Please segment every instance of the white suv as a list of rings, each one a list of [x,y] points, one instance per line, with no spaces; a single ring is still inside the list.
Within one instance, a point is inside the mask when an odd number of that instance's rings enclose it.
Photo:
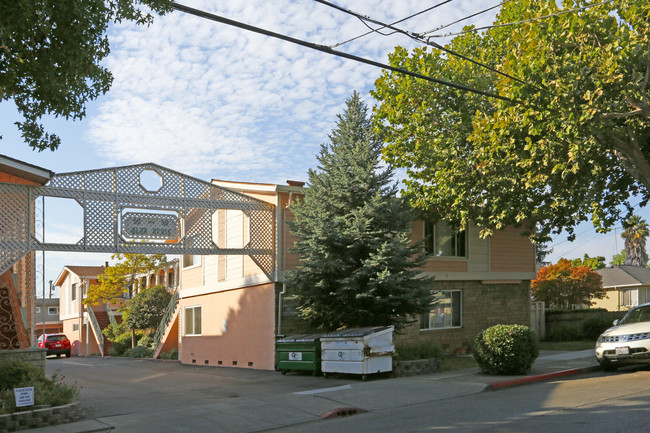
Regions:
[[[650,303],[635,307],[631,310],[621,319],[613,322],[615,326],[608,329],[600,335],[597,341],[595,350],[598,361],[605,371],[615,371],[620,365],[639,364],[650,364]]]

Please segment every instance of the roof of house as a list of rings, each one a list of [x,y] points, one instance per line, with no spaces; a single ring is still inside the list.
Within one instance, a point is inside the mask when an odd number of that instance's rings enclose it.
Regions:
[[[54,173],[47,169],[12,158],[5,155],[0,155],[0,169],[6,172],[25,179],[41,184],[45,184],[51,178]]]
[[[625,287],[650,285],[650,269],[640,266],[620,265],[610,267],[598,270],[597,271],[602,277],[604,288],[620,288]]]
[[[58,277],[57,277],[55,285],[60,286],[64,279],[67,273],[73,273],[82,278],[92,278],[96,279],[100,275],[104,273],[105,267],[103,266],[84,266],[66,265],[63,269]]]

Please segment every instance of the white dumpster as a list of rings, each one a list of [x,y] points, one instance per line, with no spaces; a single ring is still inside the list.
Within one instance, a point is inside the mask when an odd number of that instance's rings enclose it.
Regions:
[[[368,374],[392,371],[392,354],[394,353],[393,336],[394,326],[385,326],[383,327],[375,327],[348,329],[323,334],[321,338],[321,370],[325,376],[329,373],[337,373],[360,374],[362,380],[366,380]]]

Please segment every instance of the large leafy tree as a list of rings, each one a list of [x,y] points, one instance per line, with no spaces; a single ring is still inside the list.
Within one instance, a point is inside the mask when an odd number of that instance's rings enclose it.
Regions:
[[[309,171],[309,186],[301,201],[290,205],[296,219],[288,225],[297,238],[293,250],[300,258],[300,266],[288,276],[287,283],[296,299],[301,315],[314,326],[327,329],[394,324],[398,330],[409,321],[409,316],[427,311],[431,301],[431,280],[421,277],[417,269],[422,263],[421,248],[410,243],[409,234],[413,216],[407,203],[397,198],[397,186],[392,182],[393,168],[382,166],[381,155],[382,141],[373,133],[366,107],[356,92],[347,101],[344,113],[338,116],[337,126],[329,136],[330,143],[322,145],[318,156],[319,168]]]
[[[646,250],[646,240],[650,232],[649,231],[647,222],[637,215],[633,215],[624,223],[624,230],[621,235],[625,240],[625,265],[642,266],[646,266],[648,260],[648,256]]]
[[[78,120],[84,117],[87,102],[108,91],[112,82],[112,75],[101,63],[110,51],[106,31],[109,23],[130,20],[140,24],[150,24],[153,18],[150,12],[141,10],[139,5],[143,5],[160,14],[171,11],[172,0],[66,0],[1,0],[0,5],[0,102],[12,100],[25,120],[16,124],[27,144],[36,150],[57,149],[61,138],[45,131],[39,120],[45,115],[61,116]]]
[[[544,267],[539,271],[536,279],[531,282],[532,297],[537,301],[544,301],[547,307],[554,308],[569,308],[573,305],[593,305],[593,299],[601,299],[605,297],[606,293],[602,286],[602,277],[588,266],[574,266],[569,260],[560,259],[557,264]]]
[[[650,3],[646,0],[620,0],[563,14],[559,13],[591,5],[584,0],[566,0],[560,7],[555,0],[525,0],[504,3],[495,24],[521,23],[492,28],[480,34],[471,31],[454,38],[448,48],[495,68],[505,76],[434,48],[396,49],[390,57],[390,64],[500,95],[508,100],[476,95],[385,70],[372,93],[379,102],[375,109],[376,126],[386,134],[386,161],[407,170],[406,193],[417,208],[435,211],[448,220],[463,223],[473,219],[486,234],[511,224],[525,224],[538,240],[548,239],[549,233],[566,229],[572,239],[574,224],[590,218],[601,232],[631,213],[630,197],[639,196],[645,204],[650,196],[650,107],[649,97],[650,62]]]
[[[149,330],[158,327],[165,312],[170,302],[172,296],[164,286],[156,285],[140,291],[135,296],[129,303],[128,308],[128,314],[126,318],[126,322],[131,329]]]
[[[166,261],[166,256],[161,254],[148,255],[142,254],[125,254],[120,253],[112,255],[112,259],[118,261],[114,264],[105,269],[104,273],[98,277],[99,285],[91,285],[88,290],[86,299],[83,300],[86,305],[96,305],[120,299],[133,297],[133,290],[135,281],[138,274],[147,273],[163,265]]]

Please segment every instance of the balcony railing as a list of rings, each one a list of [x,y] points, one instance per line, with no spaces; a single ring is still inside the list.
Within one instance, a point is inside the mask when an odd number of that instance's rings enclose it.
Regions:
[[[86,310],[95,334],[97,339],[101,354],[101,356],[104,356],[104,339],[101,328],[93,311],[89,306]]]
[[[162,318],[157,330],[154,335],[154,343],[153,347],[156,349],[161,342],[168,325],[172,319],[174,315],[177,305],[179,298],[179,292],[176,288],[172,294],[172,297]]]

